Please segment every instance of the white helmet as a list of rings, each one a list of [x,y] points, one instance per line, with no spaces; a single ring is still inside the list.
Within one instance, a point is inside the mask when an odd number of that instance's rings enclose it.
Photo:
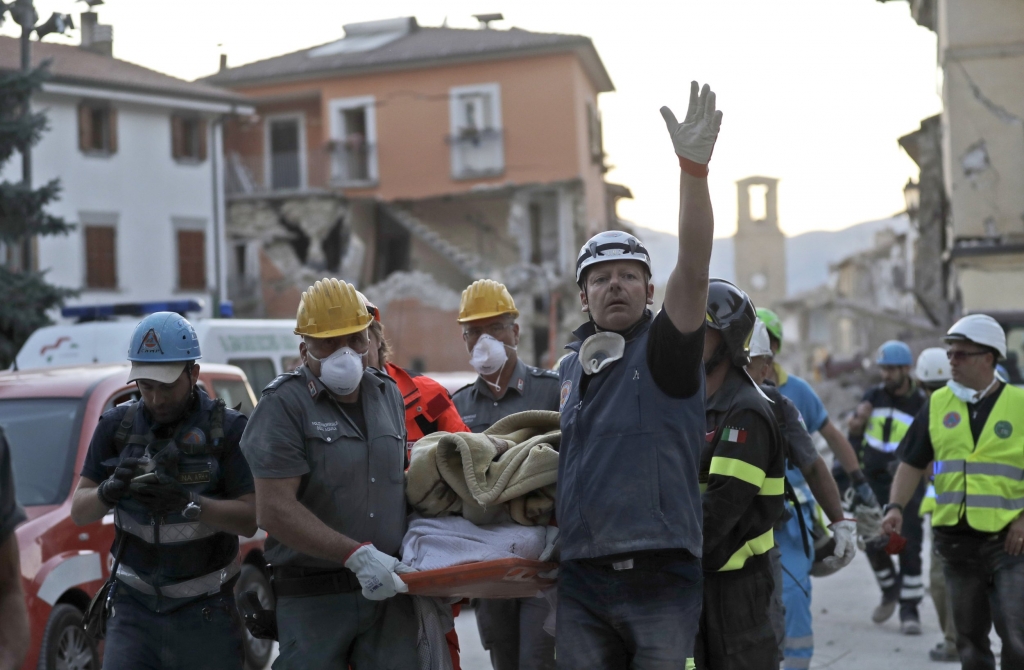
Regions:
[[[622,260],[635,260],[644,264],[650,276],[652,272],[650,256],[646,248],[640,240],[633,235],[620,231],[605,231],[593,236],[580,250],[576,264],[576,281],[578,285],[584,269],[588,267],[602,262]]]
[[[749,345],[749,356],[752,358],[762,356],[768,356],[772,355],[770,344],[770,340],[767,328],[764,322],[759,318],[755,320],[752,334]]]
[[[915,371],[916,378],[923,383],[943,383],[951,379],[951,371],[946,351],[940,347],[932,347],[922,351],[917,360]]]
[[[990,316],[983,314],[971,314],[960,319],[951,327],[943,339],[946,343],[968,341],[991,348],[998,352],[1000,358],[1006,358],[1006,336],[1004,330],[996,320]]]

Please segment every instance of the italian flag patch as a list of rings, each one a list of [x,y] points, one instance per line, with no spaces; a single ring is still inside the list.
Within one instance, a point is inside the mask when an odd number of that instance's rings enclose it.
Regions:
[[[721,440],[726,442],[745,443],[748,431],[731,427],[727,427],[723,429]]]

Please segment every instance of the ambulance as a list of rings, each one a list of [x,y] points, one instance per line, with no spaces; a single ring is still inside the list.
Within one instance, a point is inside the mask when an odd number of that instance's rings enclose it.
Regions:
[[[62,317],[78,321],[39,328],[31,335],[16,356],[12,369],[21,370],[99,363],[123,363],[127,358],[130,336],[136,324],[147,314],[160,311],[170,311],[185,314],[201,310],[202,305],[196,300],[102,305],[64,308]],[[243,370],[251,386],[257,394],[278,375],[296,369],[301,363],[298,350],[300,338],[293,333],[295,321],[287,319],[269,319],[199,318],[192,321],[199,337],[203,352],[202,363],[219,363],[237,366]]]

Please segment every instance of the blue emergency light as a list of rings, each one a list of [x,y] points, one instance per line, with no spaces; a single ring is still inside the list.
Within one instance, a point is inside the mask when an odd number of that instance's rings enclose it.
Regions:
[[[106,320],[116,316],[141,316],[162,311],[175,312],[184,315],[189,312],[197,312],[203,310],[203,301],[191,299],[187,300],[135,303],[120,303],[71,307],[66,307],[61,310],[61,315],[66,318],[77,318],[78,322],[82,322]]]

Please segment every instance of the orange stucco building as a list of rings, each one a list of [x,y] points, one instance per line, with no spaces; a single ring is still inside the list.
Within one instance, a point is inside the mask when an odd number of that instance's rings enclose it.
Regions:
[[[394,273],[425,273],[437,284],[434,292],[456,293],[473,280],[485,276],[503,280],[526,306],[523,319],[534,322],[528,348],[538,364],[549,356],[566,311],[576,251],[587,236],[615,224],[614,199],[629,195],[626,189],[606,184],[598,96],[614,87],[589,37],[535,33],[518,29],[422,27],[412,17],[345,26],[345,37],[335,42],[221,71],[206,80],[249,96],[257,110],[256,117],[235,120],[226,127],[224,143],[229,199],[228,232],[236,246],[234,274],[243,276],[269,261],[278,267],[280,277],[262,286],[261,315],[274,316],[296,298],[306,279],[325,272],[355,282],[385,302],[410,299],[407,288],[394,295]],[[233,284],[241,290],[254,284],[239,276]],[[413,296],[430,304],[432,295]]]

